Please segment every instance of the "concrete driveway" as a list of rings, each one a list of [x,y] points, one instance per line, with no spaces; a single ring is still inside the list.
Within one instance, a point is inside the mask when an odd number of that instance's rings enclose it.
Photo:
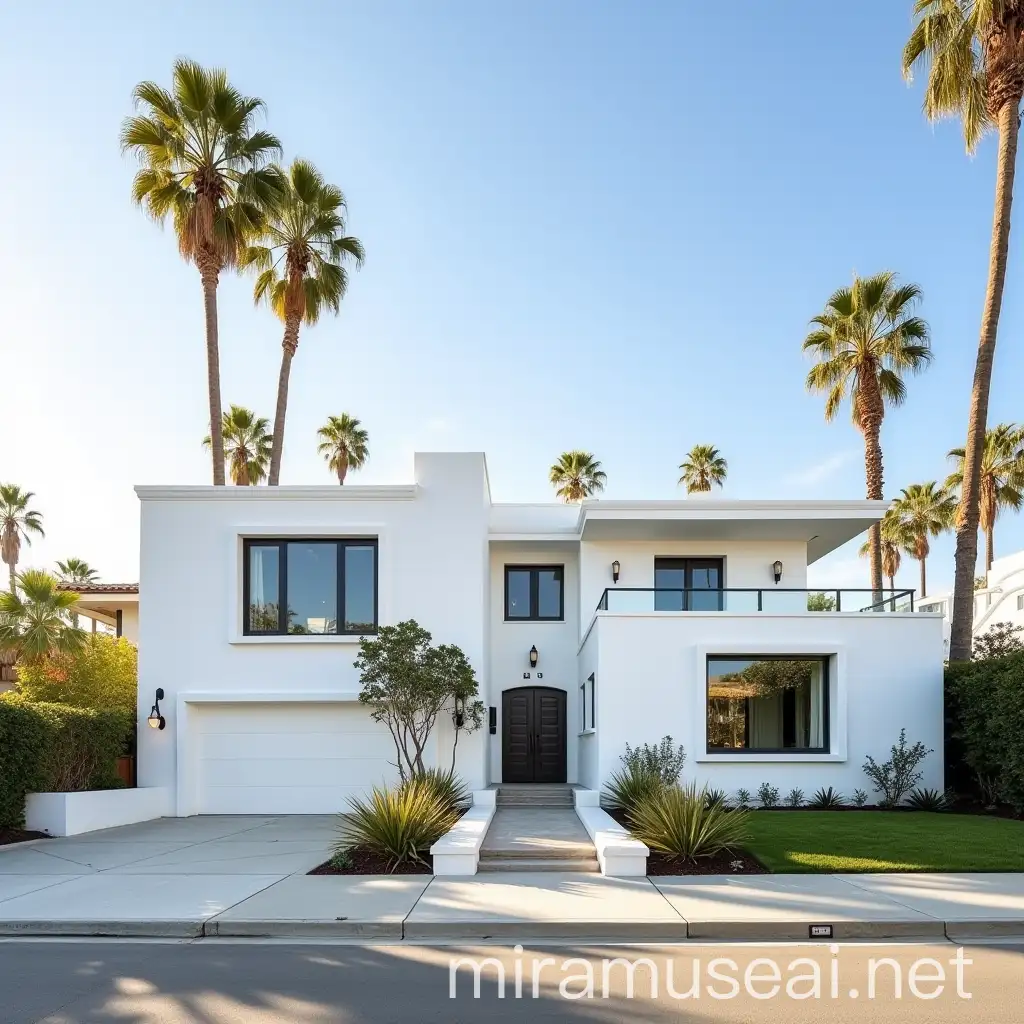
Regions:
[[[58,933],[63,921],[79,932],[83,922],[120,922],[122,934],[131,934],[133,921],[163,922],[165,934],[192,934],[205,921],[291,875],[302,875],[329,857],[338,819],[330,815],[208,816],[163,819],[71,837],[44,840],[29,846],[0,847],[0,919],[6,932],[19,931],[19,922],[48,921]]]

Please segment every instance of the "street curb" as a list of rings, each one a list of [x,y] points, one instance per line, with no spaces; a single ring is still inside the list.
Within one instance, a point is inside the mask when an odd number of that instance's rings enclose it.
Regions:
[[[818,921],[717,921],[705,922],[689,920],[687,928],[688,939],[696,941],[823,941],[810,939],[810,927]],[[936,919],[917,919],[902,921],[840,921],[831,923],[832,932],[826,941],[906,940],[911,939],[929,940],[944,939],[946,935],[945,923]]]
[[[203,921],[114,921],[36,921],[0,920],[0,936],[48,937],[103,937],[126,938],[194,938],[203,935]]]
[[[977,939],[998,938],[1024,938],[1024,920],[1015,920],[1003,919],[1001,920],[947,922],[945,926],[946,937],[953,942],[968,941]]]
[[[483,921],[405,921],[404,940],[409,941],[426,941],[434,939],[477,941],[500,938],[514,939],[527,936],[531,939],[583,939],[593,941],[678,941],[687,939],[687,924],[682,918],[674,921],[600,921],[542,922],[514,919]]]
[[[307,938],[312,937],[390,939],[401,941],[403,937],[403,926],[401,921],[382,922],[366,921],[309,920],[214,920],[206,922],[202,933],[204,937],[265,938]]]

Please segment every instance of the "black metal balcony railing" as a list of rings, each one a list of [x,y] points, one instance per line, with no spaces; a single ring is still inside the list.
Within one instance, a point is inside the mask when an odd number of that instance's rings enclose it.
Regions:
[[[605,589],[595,610],[617,612],[672,611],[720,611],[736,613],[763,612],[775,613],[828,612],[914,612],[914,591],[910,589],[885,589],[879,593],[868,588],[850,588],[819,590],[776,587],[707,589],[613,587]]]

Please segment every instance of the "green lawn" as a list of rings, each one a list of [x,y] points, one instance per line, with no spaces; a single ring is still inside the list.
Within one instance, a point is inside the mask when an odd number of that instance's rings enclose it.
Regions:
[[[756,811],[749,816],[751,840],[746,847],[773,872],[997,871],[1024,871],[1024,821],[969,815],[909,812]]]

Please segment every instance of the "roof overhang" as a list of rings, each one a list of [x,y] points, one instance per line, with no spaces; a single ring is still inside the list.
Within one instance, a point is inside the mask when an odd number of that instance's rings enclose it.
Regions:
[[[862,533],[883,517],[889,503],[885,501],[857,500],[848,501],[753,501],[692,498],[682,501],[618,502],[584,502],[579,513],[579,534],[582,541],[626,540],[777,541],[798,541],[806,543],[809,565]]]

